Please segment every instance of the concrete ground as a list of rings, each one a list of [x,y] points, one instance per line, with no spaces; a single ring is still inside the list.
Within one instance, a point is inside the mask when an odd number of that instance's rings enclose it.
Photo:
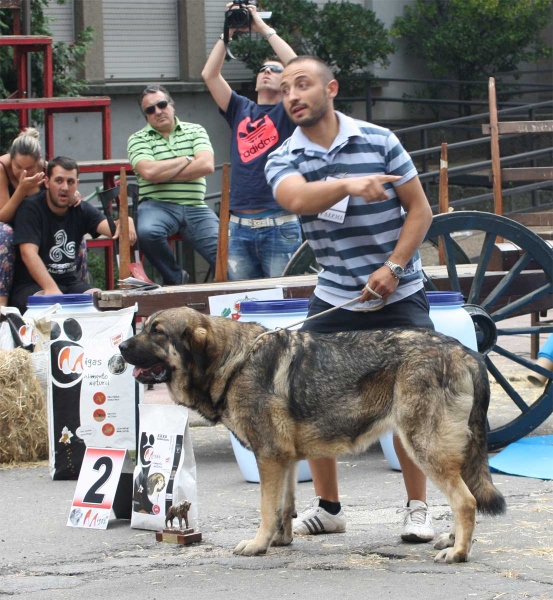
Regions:
[[[240,540],[253,537],[259,520],[259,485],[244,482],[232,450],[228,432],[224,427],[209,427],[196,415],[191,415],[191,429],[197,466],[198,496],[203,542],[186,548],[156,542],[154,532],[131,529],[128,521],[111,521],[106,531],[76,529],[65,526],[75,488],[75,481],[51,481],[45,464],[0,468],[0,596],[37,600],[94,599],[101,598],[121,600],[183,598],[251,599],[268,598],[334,599],[389,598],[396,600],[460,599],[510,600],[526,598],[553,599],[553,482],[494,473],[494,482],[507,499],[509,511],[500,518],[478,517],[471,563],[459,565],[443,565],[432,562],[436,552],[430,544],[416,545],[402,543],[399,537],[402,516],[396,512],[405,503],[402,475],[390,469],[378,444],[359,456],[341,459],[339,465],[341,496],[348,522],[346,533],[295,539],[290,547],[273,549],[264,557],[248,558],[232,555],[232,549]],[[429,484],[429,502],[438,533],[448,530],[452,515],[441,492]],[[524,372],[507,364],[501,370],[515,385],[526,386]],[[297,494],[300,509],[313,496],[312,483],[300,483]],[[146,394],[146,402],[170,402],[163,385]],[[514,342],[516,353],[529,355],[529,340],[523,336]],[[534,433],[553,433],[553,416]]]

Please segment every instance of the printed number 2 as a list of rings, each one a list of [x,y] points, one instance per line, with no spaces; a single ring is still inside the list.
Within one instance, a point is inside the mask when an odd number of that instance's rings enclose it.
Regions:
[[[83,502],[89,504],[95,504],[102,505],[105,495],[97,493],[97,492],[106,482],[109,478],[113,469],[113,463],[110,457],[105,456],[99,458],[93,466],[93,471],[99,471],[103,465],[106,469],[99,479],[90,488],[83,499]]]

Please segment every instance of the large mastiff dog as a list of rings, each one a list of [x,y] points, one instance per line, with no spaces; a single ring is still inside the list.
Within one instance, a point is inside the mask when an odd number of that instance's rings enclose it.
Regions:
[[[257,323],[241,323],[219,317],[208,317],[186,307],[158,312],[150,317],[141,333],[119,345],[125,361],[135,365],[134,374],[140,383],[166,382],[173,400],[196,410],[213,423],[223,422],[245,446],[253,450],[259,467],[261,490],[261,524],[254,539],[241,541],[234,553],[251,556],[265,553],[270,545],[286,545],[292,542],[292,519],[295,513],[295,467],[298,459],[334,456],[362,451],[385,431],[395,429],[409,455],[446,496],[454,516],[454,531],[439,538],[436,561],[450,563],[468,561],[475,523],[475,510],[497,516],[505,511],[505,500],[492,483],[487,460],[486,416],[490,395],[487,371],[479,355],[447,336],[423,329],[353,332],[323,335],[299,331],[269,332]]]

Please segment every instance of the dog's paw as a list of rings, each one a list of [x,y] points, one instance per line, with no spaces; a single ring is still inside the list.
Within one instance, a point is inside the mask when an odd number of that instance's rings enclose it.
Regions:
[[[291,544],[293,540],[293,535],[277,534],[273,539],[271,543],[272,546],[284,546],[289,545]]]
[[[456,563],[467,562],[469,557],[467,553],[457,551],[453,548],[446,548],[437,554],[433,562],[442,563],[446,563],[451,564]]]
[[[442,550],[454,546],[455,540],[455,535],[451,533],[445,533],[441,534],[434,545],[434,549]]]
[[[236,546],[233,552],[235,554],[245,556],[254,556],[266,554],[267,548],[265,547],[261,547],[253,540],[243,540]]]

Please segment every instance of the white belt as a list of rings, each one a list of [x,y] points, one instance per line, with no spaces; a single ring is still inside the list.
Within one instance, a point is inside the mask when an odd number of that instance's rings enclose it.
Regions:
[[[289,222],[298,221],[297,215],[290,214],[274,218],[267,217],[258,219],[242,218],[235,215],[230,215],[230,221],[245,226],[253,228],[251,229],[283,225],[282,224]]]

